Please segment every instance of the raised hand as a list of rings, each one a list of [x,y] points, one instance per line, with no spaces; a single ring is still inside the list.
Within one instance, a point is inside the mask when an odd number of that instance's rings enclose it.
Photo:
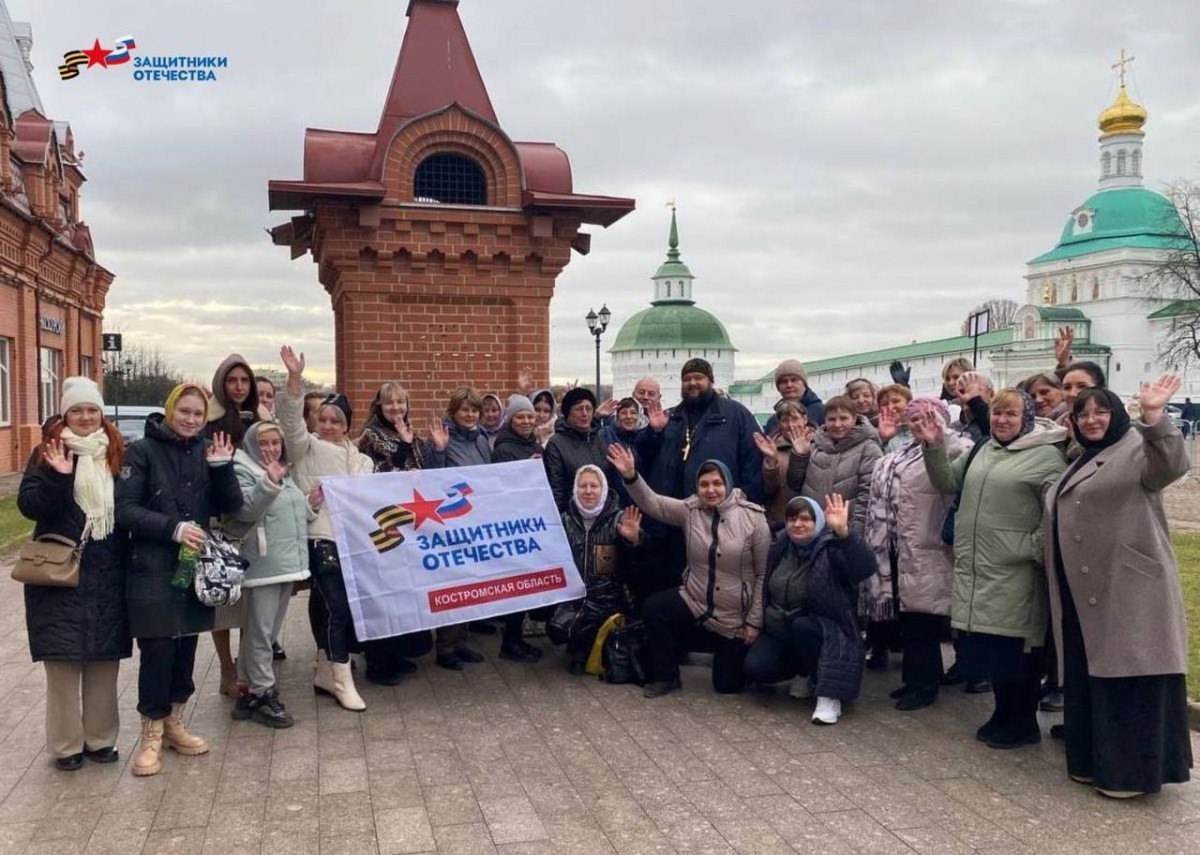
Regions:
[[[607,456],[608,460],[623,478],[629,479],[634,477],[636,470],[636,462],[632,453],[624,446],[619,443],[613,443],[608,447]]]
[[[811,447],[811,436],[806,425],[793,425],[786,429],[785,433],[792,445],[792,453],[799,455],[806,455],[810,453]]]
[[[283,363],[290,376],[294,375],[299,377],[303,373],[306,363],[303,351],[298,356],[290,345],[284,345],[280,351],[280,356]]]
[[[771,438],[759,432],[754,432],[752,435],[753,440],[760,453],[762,453],[766,461],[774,463],[777,459],[777,451],[775,443]]]
[[[213,435],[212,441],[206,452],[206,456],[208,460],[221,459],[231,459],[234,454],[234,447],[229,435],[223,432],[218,432]]]
[[[666,427],[669,421],[669,416],[662,408],[660,404],[655,404],[653,409],[648,412],[648,423],[650,428],[657,433],[663,431]]]
[[[280,485],[287,473],[287,467],[279,461],[272,461],[266,465],[265,469],[267,477],[273,484]]]
[[[595,415],[601,418],[609,416],[616,412],[619,401],[614,398],[610,398],[601,404],[595,411]]]
[[[618,534],[628,542],[637,545],[641,529],[642,517],[641,511],[636,506],[630,506],[625,510],[620,519],[617,528]]]
[[[415,436],[410,424],[406,421],[404,417],[400,417],[397,421],[392,424],[400,440],[411,445]]]
[[[824,509],[826,524],[838,538],[845,538],[848,534],[849,508],[844,498],[839,494],[834,494],[825,496],[825,505]]]
[[[924,412],[917,412],[910,420],[910,427],[915,438],[928,448],[941,444],[944,438],[944,429],[940,420]]]
[[[1059,329],[1054,345],[1057,366],[1064,367],[1071,362],[1074,331],[1072,327],[1068,326],[1064,326]]]
[[[889,373],[894,383],[907,387],[910,385],[911,373],[911,367],[906,368],[900,360],[895,360],[889,366]]]
[[[531,367],[527,366],[522,368],[518,374],[517,385],[517,391],[523,395],[528,396],[534,389],[533,371]]]
[[[543,424],[537,425],[535,430],[538,442],[543,445],[553,436],[555,429],[555,421],[552,419]]]
[[[1143,422],[1149,425],[1156,423],[1161,417],[1166,406],[1182,386],[1182,380],[1178,376],[1168,374],[1160,376],[1154,383],[1142,382],[1139,397],[1141,406]]]
[[[960,377],[958,387],[959,398],[964,403],[975,398],[984,398],[986,394],[987,388],[981,375],[977,372],[972,371],[965,373]]]
[[[74,462],[74,453],[65,448],[64,443],[60,440],[51,440],[46,443],[44,454],[46,464],[53,470],[61,474],[72,474]]]
[[[431,440],[435,448],[439,452],[444,452],[448,444],[449,438],[448,432],[444,424],[441,419],[437,417],[432,417],[430,425],[430,430]]]
[[[878,432],[881,440],[885,443],[889,441],[896,435],[898,428],[895,417],[892,411],[888,409],[881,409],[879,413],[878,424]]]

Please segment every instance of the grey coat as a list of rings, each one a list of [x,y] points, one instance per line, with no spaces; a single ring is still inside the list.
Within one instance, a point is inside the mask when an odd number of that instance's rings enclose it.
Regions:
[[[823,505],[826,495],[840,494],[850,506],[852,531],[861,536],[865,529],[872,470],[883,454],[876,431],[864,417],[860,416],[846,437],[835,442],[826,432],[824,426],[818,430],[809,455],[792,455],[787,474],[787,486],[802,495],[813,499]]]
[[[1190,470],[1183,436],[1165,415],[1151,427],[1136,421],[1124,437],[1084,464],[1070,468],[1049,492],[1044,519],[1047,533],[1056,532],[1062,563],[1084,637],[1090,677],[1107,678],[1187,673],[1188,667],[1188,635],[1179,574],[1160,492]],[[1053,628],[1062,670],[1062,612],[1055,566],[1054,537],[1045,537],[1045,556]]]

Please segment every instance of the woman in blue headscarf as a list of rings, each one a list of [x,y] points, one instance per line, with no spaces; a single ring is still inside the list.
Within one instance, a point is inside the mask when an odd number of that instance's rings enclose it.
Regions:
[[[612,444],[607,451],[608,460],[620,474],[634,503],[644,512],[657,520],[683,529],[688,559],[680,588],[657,592],[646,599],[642,611],[648,637],[649,681],[643,690],[646,697],[658,697],[681,688],[678,663],[683,652],[696,650],[714,653],[712,683],[718,693],[737,693],[743,688],[743,662],[748,648],[758,639],[762,626],[762,589],[770,538],[764,508],[747,500],[741,490],[729,486],[734,482],[726,465],[710,459],[699,467],[695,494],[684,501],[656,494],[637,473],[633,454],[621,444]]]
[[[798,697],[812,697],[814,683],[818,698],[812,721],[816,724],[834,725],[840,716],[842,701],[854,701],[859,695],[864,657],[856,620],[859,584],[876,570],[872,552],[860,536],[849,531],[846,501],[838,494],[827,496],[824,512],[816,501],[807,497],[792,498],[786,508],[786,523],[770,550],[764,587],[763,631],[747,655],[744,666],[747,679],[761,683],[776,683],[798,674],[808,682],[791,693]]]

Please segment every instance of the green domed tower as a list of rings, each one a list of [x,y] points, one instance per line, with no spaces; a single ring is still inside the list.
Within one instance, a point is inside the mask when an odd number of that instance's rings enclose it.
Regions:
[[[654,285],[654,299],[649,307],[632,316],[621,328],[611,349],[615,397],[628,395],[639,378],[653,376],[662,385],[664,404],[677,398],[681,368],[688,359],[701,356],[713,365],[716,386],[728,386],[734,379],[734,347],[723,324],[716,316],[695,305],[692,294],[694,276],[680,257],[676,214],[673,205],[667,257],[652,278]]]

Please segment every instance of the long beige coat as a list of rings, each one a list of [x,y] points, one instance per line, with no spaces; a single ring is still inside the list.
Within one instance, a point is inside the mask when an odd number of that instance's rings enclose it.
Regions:
[[[1182,433],[1165,416],[1150,427],[1137,421],[1123,438],[1086,463],[1067,472],[1049,492],[1045,518],[1045,563],[1049,586],[1053,628],[1062,671],[1062,612],[1054,560],[1054,524],[1057,528],[1063,567],[1079,618],[1086,649],[1089,676],[1107,678],[1187,673],[1187,628],[1179,575],[1160,492],[1188,472],[1189,464]]]
[[[757,628],[763,627],[763,583],[771,538],[763,508],[747,500],[740,489],[734,489],[717,508],[721,518],[716,528],[716,546],[714,550],[714,513],[702,506],[697,495],[681,500],[659,495],[640,476],[632,483],[626,483],[629,494],[640,509],[656,519],[682,529],[686,543],[687,564],[679,594],[693,615],[698,618],[708,612],[712,616],[702,624],[708,630],[726,637],[736,637],[745,625]]]

